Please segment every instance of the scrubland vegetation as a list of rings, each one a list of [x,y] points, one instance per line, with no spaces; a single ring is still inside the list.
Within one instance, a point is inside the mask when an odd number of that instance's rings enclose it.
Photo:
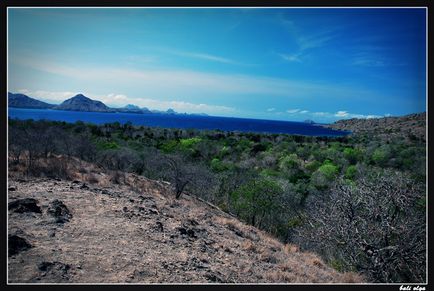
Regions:
[[[116,123],[99,126],[80,122],[73,124],[62,122],[9,120],[9,169],[22,168],[27,175],[53,177],[67,179],[66,160],[49,160],[54,155],[78,158],[98,165],[112,172],[113,183],[120,183],[125,172],[131,172],[151,179],[168,181],[173,188],[174,195],[181,200],[183,192],[195,195],[248,223],[269,233],[284,242],[321,255],[325,262],[339,271],[353,271],[361,273],[374,282],[424,282],[426,274],[426,190],[425,186],[426,150],[425,140],[412,136],[397,135],[386,140],[381,136],[368,131],[348,137],[313,137],[267,134],[151,128]]]

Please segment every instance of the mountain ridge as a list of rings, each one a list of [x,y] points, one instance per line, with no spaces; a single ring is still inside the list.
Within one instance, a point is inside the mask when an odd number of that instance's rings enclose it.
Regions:
[[[8,107],[23,108],[45,109],[53,108],[57,105],[49,104],[47,103],[30,97],[24,94],[8,92]]]
[[[132,104],[128,104],[124,107],[116,108],[107,106],[103,102],[89,98],[80,93],[62,102],[60,105],[50,104],[36,99],[20,93],[14,93],[8,92],[8,106],[16,108],[24,108],[47,109],[62,110],[86,112],[103,112],[112,113],[116,112],[125,113],[148,114],[160,114],[183,115],[209,116],[204,113],[179,113],[170,108],[166,111],[154,110],[150,110],[146,107],[139,108],[139,106]]]

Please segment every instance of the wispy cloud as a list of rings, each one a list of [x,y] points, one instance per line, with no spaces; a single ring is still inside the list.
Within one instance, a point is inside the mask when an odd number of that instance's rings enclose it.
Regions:
[[[137,63],[153,63],[157,61],[158,59],[159,58],[155,56],[139,55],[130,55],[123,58],[126,62]]]
[[[241,65],[241,63],[229,58],[215,55],[213,54],[201,52],[187,51],[172,49],[161,47],[160,47],[156,49],[160,52],[175,55],[177,56],[190,58],[208,61],[221,63],[226,64],[232,64]]]
[[[41,58],[20,56],[10,60],[10,62],[41,71],[69,78],[77,81],[104,84],[108,90],[119,90],[119,86],[126,87],[144,88],[148,96],[179,96],[183,95],[192,96],[216,95],[231,94],[248,94],[282,96],[290,98],[310,98],[315,95],[319,98],[332,95],[338,98],[344,98],[350,94],[354,96],[372,96],[376,94],[366,89],[360,89],[352,87],[298,80],[294,80],[237,74],[210,73],[198,71],[169,69],[161,70],[144,69],[140,70],[118,67],[101,67],[65,65]],[[19,78],[21,82],[26,82],[26,75]],[[16,83],[16,87],[22,86]]]
[[[285,111],[288,113],[293,114],[300,112],[299,111],[301,110],[299,109],[289,109]]]
[[[303,58],[307,53],[308,51],[316,48],[320,48],[326,45],[337,36],[337,32],[339,31],[339,28],[335,27],[324,29],[319,28],[317,32],[312,34],[302,33],[300,27],[298,27],[294,21],[286,19],[284,16],[280,15],[280,23],[288,32],[292,37],[297,46],[297,51],[290,53],[278,53],[279,56],[286,61],[293,62],[302,62]]]
[[[355,118],[366,119],[383,117],[383,116],[370,114],[363,114],[351,113],[345,110],[341,110],[334,113],[333,112],[315,111],[312,112],[308,110],[304,109],[300,109],[290,109],[286,110],[286,113],[290,114],[292,118],[298,118],[296,117],[305,118],[309,116],[312,118],[317,118],[321,120],[329,120],[346,119]],[[272,112],[272,113],[277,115],[278,112]],[[389,116],[391,115],[385,114],[384,116]],[[282,114],[282,112],[279,112],[281,114]]]
[[[174,52],[172,53],[181,56],[183,56],[193,58],[205,60],[222,63],[230,64],[234,64],[238,63],[230,59],[222,57],[204,53],[186,52]]]
[[[299,53],[291,54],[279,54],[281,53],[277,54],[283,59],[290,62],[299,62],[300,64],[301,60],[300,58],[302,54],[300,51]]]
[[[365,59],[357,58],[359,59],[355,59],[352,64],[357,66],[372,67],[384,67],[385,65],[385,63],[384,62],[380,60],[369,59]]]
[[[275,108],[269,108],[265,111],[270,112],[272,112],[276,110]]]
[[[138,98],[130,97],[124,94],[119,94],[111,93],[103,95],[104,94],[97,94],[86,92],[74,92],[68,91],[60,92],[41,90],[34,91],[26,89],[21,89],[17,92],[42,100],[56,104],[58,104],[74,96],[79,93],[81,93],[92,99],[101,101],[107,105],[113,107],[122,107],[128,104],[133,104],[151,109],[164,110],[171,108],[178,112],[194,113],[225,114],[234,113],[238,110],[232,107],[199,103],[199,104],[175,100],[165,101],[149,98]]]
[[[325,45],[334,38],[335,38],[335,34],[334,30],[324,30],[312,35],[302,36],[297,37],[295,41],[299,44],[300,51],[305,51],[309,49],[318,48],[322,47]]]

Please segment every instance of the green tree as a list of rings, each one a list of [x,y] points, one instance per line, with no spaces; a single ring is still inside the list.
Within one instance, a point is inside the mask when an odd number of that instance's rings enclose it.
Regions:
[[[264,178],[260,178],[251,180],[234,191],[231,196],[237,216],[254,226],[261,227],[270,216],[277,211],[280,207],[279,199],[283,192],[280,186],[274,181]]]

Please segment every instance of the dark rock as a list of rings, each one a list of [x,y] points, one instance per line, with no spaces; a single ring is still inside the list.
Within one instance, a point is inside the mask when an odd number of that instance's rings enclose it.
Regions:
[[[192,229],[188,229],[187,231],[187,235],[192,238],[196,238],[198,236],[195,235],[195,231]]]
[[[148,209],[148,212],[152,214],[159,214],[158,211],[152,209]]]
[[[39,201],[35,199],[31,198],[23,198],[25,199],[20,199],[15,201],[9,202],[8,207],[8,209],[18,213],[30,212],[41,213],[40,207],[36,204],[40,202]]]
[[[163,232],[164,228],[163,229],[163,224],[159,221],[156,222],[156,227],[158,231]]]
[[[43,280],[56,281],[54,282],[61,281],[68,281],[69,279],[68,271],[72,268],[69,264],[65,264],[61,262],[48,262],[44,261],[40,263],[39,262],[38,267],[39,271],[43,272],[40,276],[46,278]]]
[[[127,207],[123,207],[123,211],[126,212],[128,211],[128,208]]]
[[[67,222],[73,217],[69,210],[63,202],[57,199],[50,203],[48,210],[47,208],[47,213],[54,217],[57,224],[58,223],[63,223]]]
[[[23,238],[16,235],[8,235],[8,255],[11,256],[12,256],[19,253],[19,252],[27,250],[33,247],[28,241]]]
[[[189,229],[184,227],[178,227],[177,229],[180,233],[182,235],[187,235],[189,237],[193,238],[197,238],[197,237],[194,230],[193,229]]]
[[[12,186],[8,188],[8,191],[16,191],[17,188],[14,186]]]
[[[177,229],[180,233],[182,235],[186,235],[187,234],[187,230],[186,229],[182,227],[178,227]]]
[[[80,184],[80,181],[76,180],[75,180],[71,183],[74,184]]]
[[[81,187],[80,185],[80,189],[89,189],[89,188],[84,182]]]
[[[212,273],[206,273],[205,276],[205,278],[212,282],[218,282],[222,283],[225,281],[223,280],[218,276]]]
[[[194,226],[200,225],[199,224],[196,220],[192,219],[188,219],[187,222],[188,223]]]

